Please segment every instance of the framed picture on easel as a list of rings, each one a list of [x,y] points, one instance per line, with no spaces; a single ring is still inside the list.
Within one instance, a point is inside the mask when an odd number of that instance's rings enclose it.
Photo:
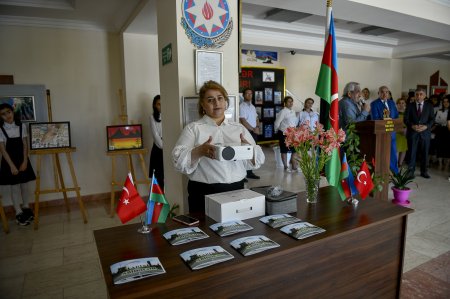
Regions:
[[[30,148],[33,150],[40,149],[71,148],[70,122],[44,122],[42,123],[29,123]]]
[[[24,122],[36,121],[35,104],[34,96],[29,95],[27,96],[0,96],[0,104],[4,104],[4,103],[8,104],[12,106],[14,110],[14,114],[17,115],[20,120]]]
[[[108,126],[106,127],[107,133],[107,150],[110,151],[126,150],[135,149],[139,149],[143,148],[142,128],[142,124],[130,124],[128,125],[120,125]]]

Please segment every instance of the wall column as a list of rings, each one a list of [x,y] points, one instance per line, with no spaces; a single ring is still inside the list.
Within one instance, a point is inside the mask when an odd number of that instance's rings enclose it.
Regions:
[[[182,0],[157,0],[157,7],[158,43],[160,84],[162,112],[162,119],[164,150],[165,192],[167,200],[172,204],[177,202],[180,206],[180,213],[188,213],[187,198],[187,177],[177,172],[173,166],[171,152],[183,128],[182,121],[182,96],[196,96],[195,85],[195,53],[196,47],[190,41],[181,25],[183,15],[182,6]],[[238,0],[227,0],[233,27],[230,37],[221,48],[207,50],[223,52],[223,84],[230,95],[238,95],[238,60],[239,56],[238,49]],[[172,55],[172,61],[162,66],[162,49],[171,43]],[[207,1],[213,3],[215,1]]]

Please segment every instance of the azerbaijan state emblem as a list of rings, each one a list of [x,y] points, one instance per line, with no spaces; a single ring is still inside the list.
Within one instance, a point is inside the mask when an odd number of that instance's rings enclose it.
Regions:
[[[233,25],[228,4],[226,0],[182,0],[182,7],[183,15],[181,19],[181,24],[185,30],[186,34],[192,43],[198,48],[219,48],[225,44],[232,32]]]

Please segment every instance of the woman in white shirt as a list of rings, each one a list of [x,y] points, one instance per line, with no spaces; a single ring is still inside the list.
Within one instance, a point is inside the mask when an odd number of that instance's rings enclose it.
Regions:
[[[316,126],[316,122],[320,121],[319,120],[319,115],[318,113],[313,111],[312,108],[314,101],[312,98],[307,98],[305,101],[304,105],[304,109],[300,112],[299,121],[299,125],[303,124],[307,121],[309,121],[310,126],[311,130],[314,130]]]
[[[284,103],[284,108],[277,114],[274,125],[275,133],[276,131],[278,137],[281,156],[284,168],[287,172],[291,172],[290,164],[292,165],[292,170],[297,171],[298,169],[296,160],[297,156],[294,150],[286,146],[285,141],[285,137],[284,133],[287,128],[292,127],[296,127],[298,123],[298,119],[296,115],[295,111],[292,110],[293,104],[293,98],[289,96],[286,96],[283,101]],[[287,160],[287,153],[291,151],[291,158],[288,165]]]
[[[242,124],[226,119],[224,113],[229,103],[228,95],[223,86],[213,81],[208,81],[200,88],[198,108],[201,119],[187,125],[182,132],[172,152],[173,164],[178,171],[187,175],[189,179],[188,186],[189,213],[205,213],[204,199],[205,195],[240,189],[244,188],[244,179],[247,173],[246,169],[257,169],[264,163],[265,157],[260,146],[256,144],[250,133]],[[252,145],[254,149],[253,159],[249,160],[225,161],[219,161],[215,159],[215,145],[239,145],[243,143]]]
[[[150,118],[150,125],[151,131],[153,138],[153,145],[150,157],[149,173],[149,177],[153,177],[153,172],[161,188],[164,189],[164,179],[163,156],[162,126],[161,123],[161,112],[160,95],[156,95],[153,100],[152,107],[153,105],[153,114]]]

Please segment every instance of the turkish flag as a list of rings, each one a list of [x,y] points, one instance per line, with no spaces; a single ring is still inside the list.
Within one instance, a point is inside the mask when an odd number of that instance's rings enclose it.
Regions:
[[[121,196],[116,210],[119,217],[122,223],[124,224],[130,220],[141,214],[143,212],[147,210],[146,204],[145,203],[140,196],[134,185],[132,178],[131,173],[128,173],[128,175],[122,190]]]
[[[365,199],[370,192],[374,187],[373,181],[372,181],[370,173],[367,166],[366,161],[363,161],[359,171],[358,171],[356,179],[354,183],[360,194],[362,199]]]

